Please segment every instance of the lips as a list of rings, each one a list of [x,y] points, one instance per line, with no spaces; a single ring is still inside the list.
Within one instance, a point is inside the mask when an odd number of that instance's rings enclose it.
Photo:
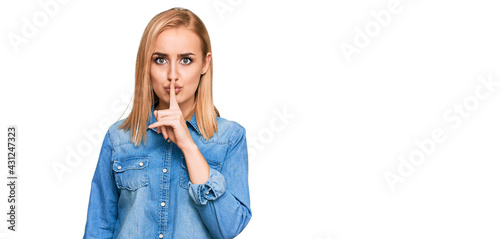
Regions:
[[[175,94],[177,94],[181,91],[181,87],[177,87],[176,85],[175,90]],[[170,93],[170,88],[165,88],[165,90],[169,95]]]

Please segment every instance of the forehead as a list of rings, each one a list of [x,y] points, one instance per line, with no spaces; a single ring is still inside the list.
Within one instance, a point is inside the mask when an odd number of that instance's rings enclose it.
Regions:
[[[197,35],[192,31],[182,27],[180,28],[169,28],[163,31],[158,37],[155,43],[155,51],[170,54],[175,54],[189,52],[201,54],[201,41]]]

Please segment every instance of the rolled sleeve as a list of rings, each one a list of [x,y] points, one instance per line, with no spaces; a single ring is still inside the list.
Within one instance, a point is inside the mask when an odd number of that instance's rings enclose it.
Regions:
[[[218,171],[212,168],[210,169],[209,178],[205,184],[201,185],[191,185],[189,192],[194,201],[195,206],[211,235],[215,238],[234,238],[244,229],[249,222],[252,216],[250,205],[250,201],[248,181],[248,155],[245,129],[240,125],[236,123],[233,128],[229,129],[232,133],[230,144],[226,152],[224,159],[223,167]]]
[[[209,171],[209,178],[205,184],[193,184],[190,182],[188,183],[189,187],[189,194],[192,199],[196,205],[206,205],[209,200],[213,201],[225,194],[226,189],[226,185],[224,176],[218,171],[214,169],[210,168]]]

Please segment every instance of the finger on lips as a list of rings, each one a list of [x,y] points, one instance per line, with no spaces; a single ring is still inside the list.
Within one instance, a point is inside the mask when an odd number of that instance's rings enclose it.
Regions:
[[[155,109],[154,114],[157,121],[157,122],[149,126],[149,128],[157,128],[157,134],[162,133],[164,138],[167,139],[168,137],[167,129],[166,126],[160,125],[158,125],[159,120],[160,122],[159,115],[159,111]],[[175,79],[172,79],[171,83],[170,84],[170,104],[169,109],[180,109],[180,108],[176,100],[175,87]]]
[[[179,108],[178,104],[176,100],[175,87],[175,79],[173,79],[171,80],[170,89],[170,104],[169,109],[179,109]]]

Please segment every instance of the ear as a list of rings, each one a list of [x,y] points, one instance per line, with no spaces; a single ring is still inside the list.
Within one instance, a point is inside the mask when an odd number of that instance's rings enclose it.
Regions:
[[[204,60],[204,65],[203,65],[201,74],[204,75],[208,70],[211,63],[211,52],[208,52],[206,55],[206,56]]]

